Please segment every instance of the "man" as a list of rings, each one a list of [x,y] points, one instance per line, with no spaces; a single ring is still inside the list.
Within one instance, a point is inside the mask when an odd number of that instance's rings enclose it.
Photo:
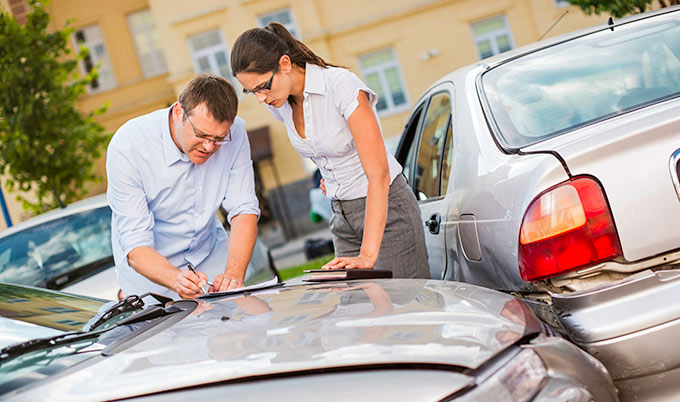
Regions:
[[[106,165],[108,181],[107,197],[112,210],[112,244],[119,285],[126,294],[141,294],[149,291],[171,297],[193,298],[201,295],[208,280],[213,280],[212,291],[221,291],[242,286],[257,234],[258,204],[254,189],[254,176],[244,121],[236,116],[238,101],[234,88],[221,76],[201,75],[191,81],[179,96],[178,102],[169,107],[128,121],[116,132],[108,147]],[[231,230],[231,240],[215,214],[221,205],[227,212]]]

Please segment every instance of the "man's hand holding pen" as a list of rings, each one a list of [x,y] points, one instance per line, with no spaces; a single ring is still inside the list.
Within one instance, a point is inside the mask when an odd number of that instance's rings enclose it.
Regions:
[[[175,290],[179,296],[185,299],[189,299],[194,298],[206,293],[205,287],[208,283],[208,279],[206,273],[195,271],[191,265],[189,265],[187,270],[180,270],[175,280]]]
[[[212,283],[208,281],[206,274],[195,270],[190,263],[185,270],[181,270],[176,278],[176,291],[181,297],[186,299],[193,298],[212,292],[220,292],[239,288],[244,286],[242,281],[238,278],[228,273],[218,274]]]

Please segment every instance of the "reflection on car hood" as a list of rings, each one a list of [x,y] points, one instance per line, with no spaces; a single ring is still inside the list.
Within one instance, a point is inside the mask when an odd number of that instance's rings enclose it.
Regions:
[[[241,296],[202,303],[192,314],[173,326],[121,352],[105,358],[83,372],[78,372],[49,384],[51,398],[72,398],[76,395],[86,395],[88,399],[110,399],[224,380],[287,372],[320,370],[325,368],[383,364],[440,364],[464,368],[475,368],[528,333],[539,331],[537,320],[520,302],[506,295],[471,285],[450,282],[393,279],[388,280],[341,282],[284,287],[260,291],[246,297]]]

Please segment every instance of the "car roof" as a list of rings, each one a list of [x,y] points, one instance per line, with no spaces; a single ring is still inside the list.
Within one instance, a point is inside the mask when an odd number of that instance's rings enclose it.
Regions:
[[[136,356],[151,354],[166,362],[166,370],[175,365],[178,369],[203,359],[207,362],[216,360],[226,363],[217,370],[221,380],[263,375],[271,375],[287,371],[316,370],[332,367],[354,367],[358,365],[407,363],[438,364],[474,369],[526,335],[541,330],[533,314],[523,308],[521,302],[505,294],[468,284],[411,279],[384,279],[380,280],[304,284],[253,292],[251,296],[229,299],[203,300],[211,303],[211,308],[183,319],[171,328],[172,340],[166,339],[136,345],[133,352],[124,351],[116,358],[138,376]],[[262,303],[263,311],[250,314],[244,305],[246,301]],[[521,318],[514,320],[508,318],[508,309],[518,312]],[[289,346],[290,339],[299,339],[294,349]],[[268,363],[252,364],[264,356]],[[515,334],[499,342],[501,334]],[[204,346],[194,349],[190,346],[199,344]],[[277,347],[276,338],[283,343]],[[380,305],[381,296],[385,304]]]
[[[97,209],[108,205],[106,194],[105,193],[86,198],[68,205],[64,208],[55,209],[38,215],[0,232],[0,239],[32,227],[64,217],[86,211]]]

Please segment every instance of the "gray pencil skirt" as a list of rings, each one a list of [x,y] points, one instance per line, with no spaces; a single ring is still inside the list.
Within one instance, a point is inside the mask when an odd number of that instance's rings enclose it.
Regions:
[[[393,181],[389,191],[387,220],[380,250],[375,268],[391,270],[395,278],[430,278],[424,236],[424,230],[417,201],[403,174],[399,174]],[[332,200],[332,206],[333,214],[330,221],[330,230],[332,234],[336,256],[358,256],[362,244],[365,213],[366,197],[353,200]]]

